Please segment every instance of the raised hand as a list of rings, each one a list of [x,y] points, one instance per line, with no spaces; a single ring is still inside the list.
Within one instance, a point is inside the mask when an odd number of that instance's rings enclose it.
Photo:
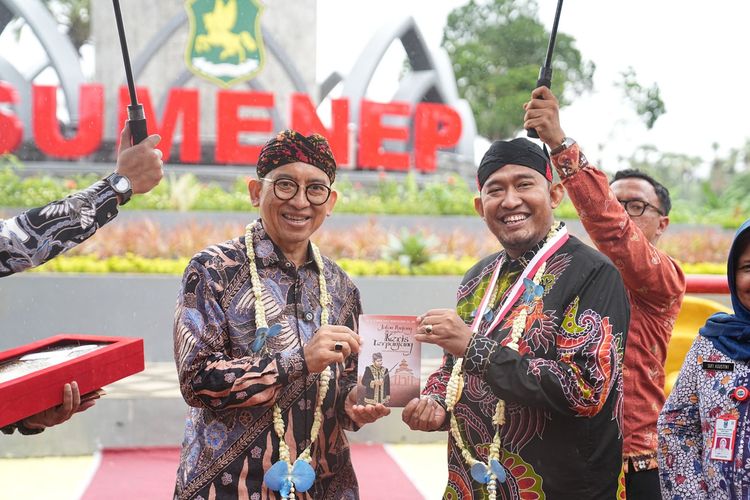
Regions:
[[[534,128],[537,132],[539,137],[550,149],[559,146],[565,138],[565,134],[560,125],[559,114],[559,105],[558,101],[552,92],[546,87],[538,87],[531,93],[531,100],[524,105],[525,114],[524,119],[524,129]]]
[[[161,139],[160,135],[154,134],[149,136],[139,144],[130,147],[130,131],[126,125],[121,132],[116,171],[117,173],[126,177],[130,180],[133,193],[138,194],[146,193],[158,185],[163,176],[162,151],[156,148]]]

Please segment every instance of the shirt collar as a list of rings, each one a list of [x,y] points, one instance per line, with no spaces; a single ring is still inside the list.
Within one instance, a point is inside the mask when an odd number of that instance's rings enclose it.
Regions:
[[[278,267],[282,269],[294,269],[294,265],[284,254],[280,247],[275,243],[264,229],[262,219],[258,219],[258,223],[253,230],[253,242],[257,268]],[[311,242],[308,241],[308,245],[305,263],[301,267],[313,266],[317,268],[313,254]]]
[[[531,248],[515,259],[507,257],[507,261],[508,269],[512,271],[513,270],[522,269],[526,267],[531,260],[541,249],[546,243],[549,237],[549,231],[540,241]],[[559,223],[559,228],[562,228],[565,224],[561,220]]]

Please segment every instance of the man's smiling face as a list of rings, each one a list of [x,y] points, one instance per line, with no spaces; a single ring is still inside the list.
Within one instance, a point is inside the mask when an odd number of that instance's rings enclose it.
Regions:
[[[517,258],[530,249],[545,237],[554,221],[553,210],[561,202],[564,192],[561,184],[552,184],[539,173],[526,166],[509,164],[495,171],[486,181],[481,190],[479,197],[475,198],[475,209],[485,220],[488,227],[502,245],[511,258]]]
[[[271,171],[263,180],[251,180],[249,188],[253,204],[258,206],[265,230],[271,238],[286,254],[301,246],[306,246],[312,234],[321,226],[327,215],[332,212],[336,199],[336,192],[332,191],[327,201],[321,205],[312,205],[305,194],[308,186],[321,185],[330,186],[330,181],[327,175],[320,169],[302,162],[295,162],[278,167]],[[281,179],[291,180],[299,184],[299,189],[291,199],[283,200],[275,195],[273,182]]]

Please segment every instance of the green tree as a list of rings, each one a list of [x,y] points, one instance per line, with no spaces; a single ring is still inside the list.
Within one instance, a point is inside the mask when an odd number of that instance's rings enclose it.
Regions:
[[[623,90],[624,95],[631,103],[634,107],[636,112],[644,122],[647,128],[651,129],[658,118],[666,112],[666,108],[661,96],[658,84],[654,83],[651,87],[645,87],[638,82],[634,68],[630,67],[627,70],[621,73],[623,80],[615,84]]]
[[[679,153],[665,152],[660,151],[653,145],[642,145],[635,150],[629,158],[620,158],[623,168],[632,168],[640,170],[650,175],[669,189],[673,198],[676,197],[701,199],[701,188],[699,184],[699,178],[696,174],[703,162],[702,158]]]
[[[450,12],[441,43],[450,56],[456,77],[460,95],[469,102],[476,118],[478,131],[490,139],[501,139],[513,135],[523,126],[523,104],[527,101],[538,77],[539,67],[544,63],[549,36],[548,32],[538,18],[538,9],[535,0],[494,0],[478,1],[472,0],[467,4]],[[553,90],[563,105],[571,98],[591,89],[595,64],[585,60],[575,46],[574,38],[558,31],[553,60]]]
[[[90,40],[91,33],[90,16],[90,4],[91,0],[44,0],[45,5],[59,24],[67,28],[67,35],[76,49],[80,52],[80,48]]]

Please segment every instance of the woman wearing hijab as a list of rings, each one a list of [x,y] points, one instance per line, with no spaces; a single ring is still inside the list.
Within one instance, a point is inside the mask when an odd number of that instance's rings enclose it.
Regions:
[[[728,280],[734,314],[718,313],[710,317],[699,333],[686,357],[674,389],[667,400],[658,421],[660,480],[664,499],[750,499],[750,420],[748,413],[750,390],[750,219],[738,230],[730,250],[728,261]]]

